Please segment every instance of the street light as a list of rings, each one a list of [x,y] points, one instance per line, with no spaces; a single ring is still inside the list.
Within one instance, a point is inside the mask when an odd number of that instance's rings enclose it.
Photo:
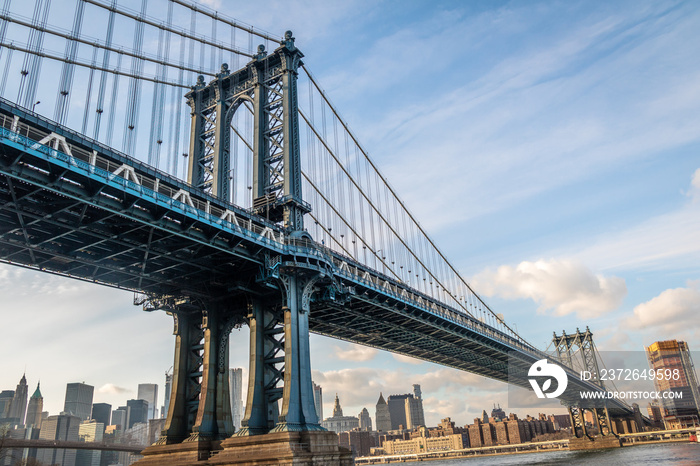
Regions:
[[[42,102],[38,101],[37,101],[33,104],[32,108],[32,112],[36,111],[35,110],[36,105],[40,104]]]

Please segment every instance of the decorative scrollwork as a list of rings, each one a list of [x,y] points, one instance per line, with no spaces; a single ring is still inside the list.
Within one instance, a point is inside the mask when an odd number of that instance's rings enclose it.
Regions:
[[[300,312],[306,313],[310,311],[311,299],[315,290],[315,284],[320,278],[318,275],[309,279],[308,280],[303,289],[301,300]]]

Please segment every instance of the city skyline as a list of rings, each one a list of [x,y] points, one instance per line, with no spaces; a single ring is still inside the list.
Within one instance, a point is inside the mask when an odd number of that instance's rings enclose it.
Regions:
[[[353,1],[329,8],[321,2],[287,4],[283,18],[267,3],[231,8],[224,2],[211,1],[207,4],[241,20],[279,34],[292,28],[309,66],[403,200],[461,273],[532,345],[546,349],[552,332],[590,326],[600,350],[639,350],[657,340],[675,339],[698,342],[700,294],[700,113],[699,70],[694,48],[700,28],[699,6],[680,2],[620,2],[613,5],[487,2],[396,5]],[[3,337],[2,350],[14,355],[5,362],[0,389],[14,389],[25,366],[31,391],[40,379],[46,410],[57,415],[68,382],[84,381],[95,386],[95,400],[118,406],[135,397],[138,383],[162,383],[162,372],[172,365],[172,319],[163,313],[144,313],[131,304],[132,294],[5,265],[0,267],[0,291],[6,298],[2,314],[3,328],[24,329]],[[311,340],[313,378],[327,394],[342,393],[344,410],[351,414],[375,405],[377,395],[404,394],[412,382],[423,386],[426,421],[433,425],[447,414],[463,425],[493,401],[505,405],[507,386],[492,380],[314,335]],[[247,328],[232,332],[231,367],[247,367]],[[332,403],[326,400],[323,411],[332,413]],[[33,344],[27,344],[30,318]]]

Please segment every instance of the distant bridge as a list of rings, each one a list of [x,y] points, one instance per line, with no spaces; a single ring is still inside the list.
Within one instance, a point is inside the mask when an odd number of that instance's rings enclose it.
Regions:
[[[124,444],[101,442],[87,442],[71,441],[31,439],[17,439],[7,438],[2,441],[3,448],[14,449],[22,449],[26,448],[41,449],[64,449],[87,450],[111,451],[120,452],[139,453],[147,446],[143,445]]]

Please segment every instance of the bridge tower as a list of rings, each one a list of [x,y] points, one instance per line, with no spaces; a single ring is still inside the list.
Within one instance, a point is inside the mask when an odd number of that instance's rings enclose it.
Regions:
[[[346,464],[350,454],[338,449],[337,436],[321,427],[315,411],[311,374],[309,346],[309,310],[320,280],[327,276],[322,265],[266,255],[258,270],[242,272],[240,277],[231,277],[229,288],[237,290],[229,295],[208,295],[194,300],[167,298],[164,303],[152,298],[151,303],[172,313],[175,320],[176,347],[171,400],[165,429],[156,445],[146,450],[141,464],[169,464],[173,461],[206,461],[212,451],[217,451],[217,464],[236,464],[249,455],[259,461],[264,450],[274,451],[270,460],[281,460],[286,455],[300,464],[312,464],[316,461]],[[252,111],[254,121],[253,148],[253,210],[270,221],[282,224],[290,241],[303,242],[312,239],[304,230],[303,216],[312,210],[302,198],[297,89],[297,70],[304,55],[296,48],[291,31],[287,31],[278,48],[268,54],[262,44],[253,59],[242,69],[232,73],[224,63],[215,79],[206,84],[202,75],[185,97],[191,109],[191,126],[188,173],[189,183],[213,196],[229,200],[230,192],[229,168],[230,164],[231,122],[237,111]],[[240,432],[233,433],[228,384],[228,340],[231,329],[246,322],[250,328],[249,382],[245,414]],[[299,450],[294,444],[312,446],[314,461],[299,462]]]
[[[608,409],[604,401],[590,406],[568,406],[569,415],[573,433],[575,438],[570,441],[570,449],[581,449],[619,447],[621,443],[612,428]],[[599,368],[593,338],[593,334],[587,326],[585,332],[581,332],[577,327],[575,334],[567,334],[564,330],[560,336],[554,333],[552,341],[556,348],[558,358],[568,366],[581,371],[586,371],[592,375],[592,382],[604,389],[605,387],[603,381],[599,379]],[[597,438],[588,430],[585,420],[585,410],[591,411],[596,429],[598,433]]]

